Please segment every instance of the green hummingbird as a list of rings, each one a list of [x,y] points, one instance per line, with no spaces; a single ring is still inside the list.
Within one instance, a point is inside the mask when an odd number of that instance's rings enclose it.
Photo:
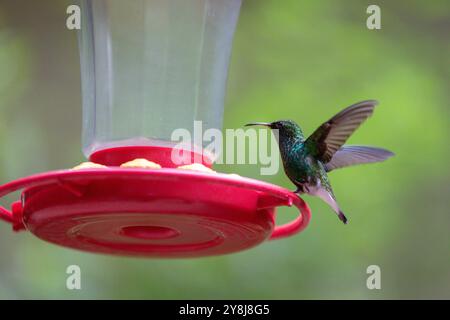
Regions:
[[[347,219],[338,204],[329,181],[327,173],[335,169],[360,164],[384,161],[395,154],[384,149],[369,146],[343,145],[351,135],[373,112],[375,107],[379,103],[375,100],[368,100],[357,103],[346,108],[324,123],[306,139],[300,126],[292,120],[281,120],[269,123],[256,122],[247,124],[246,126],[261,125],[271,128],[278,137],[278,142],[284,169],[289,179],[294,183],[297,188],[294,192],[300,194],[305,193],[319,197],[327,203],[336,213],[341,221],[346,225]]]

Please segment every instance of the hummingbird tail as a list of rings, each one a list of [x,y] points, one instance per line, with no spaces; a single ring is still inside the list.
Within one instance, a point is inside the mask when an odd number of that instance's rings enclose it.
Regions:
[[[320,197],[323,200],[333,209],[338,216],[339,219],[345,224],[347,224],[348,220],[345,215],[341,210],[331,190],[331,188],[327,189],[322,187],[318,187],[320,188],[316,188],[313,192],[310,192],[310,194]]]
[[[338,215],[339,219],[345,224],[347,224],[348,220],[345,215],[341,210],[339,210]]]

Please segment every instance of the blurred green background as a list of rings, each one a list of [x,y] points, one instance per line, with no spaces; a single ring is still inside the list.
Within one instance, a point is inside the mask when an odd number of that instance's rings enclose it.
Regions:
[[[289,239],[265,243],[251,250],[226,256],[181,260],[134,259],[90,254],[63,248],[38,240],[29,233],[14,234],[6,223],[0,223],[0,298],[139,298],[158,299],[171,298],[194,299],[232,298],[241,299],[430,298],[450,298],[450,178],[448,141],[450,121],[450,4],[448,0],[434,1],[407,0],[399,1],[321,0],[244,0],[232,54],[225,117],[225,128],[237,128],[250,121],[268,121],[289,117],[302,124],[307,134],[343,107],[361,100],[375,98],[381,102],[374,115],[348,142],[383,146],[396,152],[396,157],[383,164],[361,166],[335,171],[330,176],[337,197],[350,220],[349,226],[342,225],[327,206],[315,198],[305,197],[314,212],[311,224],[303,233]],[[0,0],[0,183],[33,173],[72,166],[84,159],[80,151],[81,103],[79,65],[76,33],[65,28],[65,10],[70,1],[40,0]],[[269,181],[293,189],[281,170],[277,176],[259,176],[259,166],[222,166],[216,169]],[[78,264],[82,271],[82,291],[70,291],[65,288],[66,266]],[[366,28],[366,9],[369,4],[379,4],[382,14],[382,29],[374,32]],[[366,289],[366,267],[373,264],[380,265],[382,274],[382,290]],[[293,209],[283,208],[279,213],[280,223],[293,217]]]

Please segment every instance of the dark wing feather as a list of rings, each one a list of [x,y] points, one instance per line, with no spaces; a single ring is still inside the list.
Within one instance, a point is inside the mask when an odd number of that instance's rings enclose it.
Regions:
[[[325,164],[325,168],[327,172],[339,168],[361,164],[379,162],[383,161],[393,156],[395,154],[385,149],[380,148],[365,146],[349,146],[345,145],[338,150],[333,156],[329,162]]]
[[[366,100],[348,107],[337,114],[329,120],[321,125],[305,142],[310,152],[320,160],[325,163],[329,162],[337,151],[347,140],[354,131],[373,113],[374,109],[378,102],[374,100]]]

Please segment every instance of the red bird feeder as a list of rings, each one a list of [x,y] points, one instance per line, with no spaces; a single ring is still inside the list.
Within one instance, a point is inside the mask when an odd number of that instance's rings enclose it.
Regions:
[[[223,254],[250,248],[268,239],[276,239],[292,235],[304,229],[310,220],[310,211],[302,199],[290,191],[275,185],[234,175],[177,169],[171,155],[175,147],[169,136],[177,128],[192,129],[194,120],[200,120],[209,128],[221,128],[226,79],[232,39],[242,0],[143,0],[130,2],[121,0],[93,0],[82,2],[82,28],[79,34],[83,97],[83,152],[93,162],[104,166],[98,168],[53,171],[29,176],[0,186],[0,197],[22,189],[21,200],[13,203],[10,210],[0,206],[0,218],[12,224],[14,231],[28,230],[41,239],[64,246],[87,251],[120,255],[155,257],[190,257]],[[279,226],[275,225],[276,206],[293,206],[299,209],[299,214],[292,222]],[[127,168],[120,165],[136,159],[145,159],[160,164],[162,168]],[[198,152],[203,153],[203,145],[186,155],[194,162]],[[213,158],[201,161],[206,168],[211,166]]]

